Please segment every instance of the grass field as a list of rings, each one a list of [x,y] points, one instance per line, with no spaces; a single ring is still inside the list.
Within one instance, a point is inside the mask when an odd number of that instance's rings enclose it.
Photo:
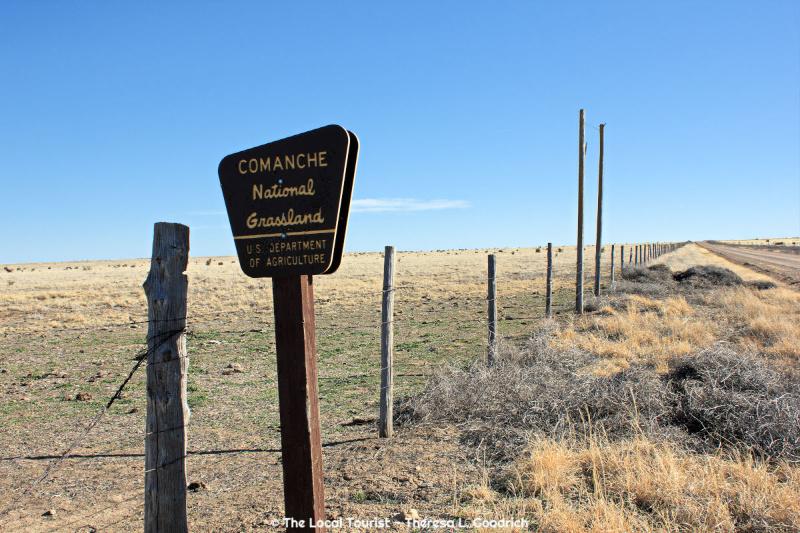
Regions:
[[[0,510],[11,508],[0,520],[2,529],[55,530],[141,530],[145,394],[143,375],[139,372],[102,420],[46,478],[25,492],[99,411],[128,372],[147,332],[143,283],[150,263],[145,260],[9,265],[2,273],[0,327],[4,339],[0,360],[3,429],[0,433]],[[608,499],[569,477],[601,454],[608,462],[627,455],[668,457],[687,477],[710,469],[743,468],[746,476],[763,471],[763,490],[785,490],[789,499],[798,491],[796,467],[781,463],[779,469],[711,455],[692,455],[674,446],[647,440],[608,443],[537,440],[513,463],[520,473],[513,496],[498,485],[498,470],[465,441],[458,425],[445,422],[405,426],[391,442],[375,439],[379,376],[379,342],[382,254],[348,254],[339,273],[315,279],[322,429],[325,452],[327,503],[332,516],[386,516],[413,507],[426,517],[469,516],[484,512],[522,514],[541,525],[554,524],[553,530],[614,529],[611,523],[660,527],[659,523],[639,516],[609,496],[618,486],[607,487]],[[270,529],[269,521],[282,515],[274,344],[269,280],[246,279],[232,257],[190,259],[189,272],[189,402],[193,412],[189,429],[188,479],[202,485],[189,495],[190,524],[201,530]],[[780,287],[761,292],[744,286],[687,294],[626,295],[624,301],[586,299],[593,312],[578,320],[572,316],[575,249],[562,246],[555,257],[557,328],[548,342],[556,349],[577,348],[593,355],[581,372],[608,377],[643,362],[657,375],[668,372],[670,361],[725,340],[742,349],[767,353],[781,368],[796,368],[800,303],[797,293]],[[486,353],[486,253],[497,253],[500,334],[510,353],[543,324],[545,248],[398,253],[395,346],[396,395],[417,396],[443,367],[465,366]],[[692,244],[658,260],[677,272],[695,264],[717,264],[733,270],[746,281],[765,277],[730,263]],[[546,456],[565,461],[564,472],[547,481],[525,474]],[[569,525],[564,517],[571,513],[586,517]],[[587,268],[587,292],[591,288],[592,268]],[[675,494],[689,490],[675,480]],[[606,247],[604,281],[608,279],[608,251]]]

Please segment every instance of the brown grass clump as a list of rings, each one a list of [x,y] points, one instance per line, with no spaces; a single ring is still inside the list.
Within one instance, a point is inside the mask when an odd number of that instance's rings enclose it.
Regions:
[[[529,499],[525,505],[533,514],[533,519],[543,531],[763,531],[797,531],[800,526],[800,488],[797,468],[784,464],[772,466],[758,462],[746,455],[693,455],[667,443],[637,437],[626,441],[610,442],[595,439],[582,443],[545,439],[532,441],[525,453],[516,462],[509,478],[509,489]]]
[[[599,314],[577,321],[573,328],[564,329],[555,345],[560,347],[576,346],[582,350],[598,355],[603,359],[594,368],[598,374],[609,375],[629,367],[632,362],[642,361],[654,366],[660,372],[666,372],[669,359],[687,354],[711,344],[715,338],[716,328],[714,324],[696,315],[693,309],[681,295],[658,300],[634,294],[615,306],[604,307]]]
[[[708,303],[724,309],[727,317],[735,329],[738,343],[747,349],[760,351],[783,358],[788,362],[797,361],[800,354],[800,294],[789,289],[779,288],[757,291],[742,287],[711,294],[708,298]]]

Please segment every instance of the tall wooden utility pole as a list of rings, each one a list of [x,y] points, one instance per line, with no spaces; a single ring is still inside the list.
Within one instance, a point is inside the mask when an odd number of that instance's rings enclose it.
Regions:
[[[605,124],[599,124],[599,153],[597,215],[596,230],[595,265],[595,281],[594,292],[595,296],[600,296],[601,270],[602,234],[602,219],[603,197],[603,176],[604,154],[604,128]]]
[[[584,164],[586,148],[584,133],[585,116],[583,108],[579,113],[579,157],[578,180],[578,219],[576,253],[577,257],[576,262],[576,296],[575,313],[582,314],[584,309],[583,296],[583,283],[584,279],[583,270],[583,204],[584,182]]]

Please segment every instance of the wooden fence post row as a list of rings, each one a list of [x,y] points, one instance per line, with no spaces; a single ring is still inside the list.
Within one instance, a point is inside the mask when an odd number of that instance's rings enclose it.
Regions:
[[[188,363],[186,336],[188,280],[185,274],[189,252],[189,228],[181,224],[157,223],[154,228],[151,268],[144,285],[148,303],[147,406],[145,448],[144,526],[147,533],[188,531],[186,500],[186,474],[187,426],[190,414],[186,396]],[[310,275],[273,279],[278,367],[282,439],[284,454],[284,472],[304,473],[288,485],[285,493],[287,516],[318,519],[324,516],[319,419],[316,385],[316,349],[314,337],[313,284]],[[391,437],[393,432],[393,329],[395,248],[386,245],[384,259],[384,278],[382,298],[381,357],[381,385],[379,431],[381,437]],[[492,253],[488,258],[488,336],[487,365],[493,365],[497,352],[496,256]],[[651,243],[629,246],[628,263],[639,265],[679,248],[686,243]],[[546,316],[552,318],[553,246],[547,243]],[[582,246],[578,246],[577,311],[582,311]],[[611,244],[610,287],[615,288],[615,247]],[[620,244],[620,272],[625,268],[625,246]],[[583,111],[581,113],[581,142],[583,142]],[[579,219],[582,223],[582,199],[579,203]],[[297,446],[293,444],[309,441],[312,446]],[[579,244],[583,241],[579,226]],[[594,285],[599,288],[599,274]],[[582,186],[582,163],[579,182]]]
[[[381,380],[379,426],[379,436],[386,438],[391,437],[393,433],[393,323],[394,289],[395,251],[394,246],[386,246],[384,258],[384,275],[382,299],[381,352]]]
[[[148,303],[147,402],[145,452],[144,528],[147,533],[188,531],[186,500],[186,473],[185,462],[187,445],[186,428],[190,414],[186,396],[188,363],[185,332],[187,309],[188,279],[185,273],[188,264],[189,242],[189,228],[181,224],[155,223],[150,270],[144,285]]]

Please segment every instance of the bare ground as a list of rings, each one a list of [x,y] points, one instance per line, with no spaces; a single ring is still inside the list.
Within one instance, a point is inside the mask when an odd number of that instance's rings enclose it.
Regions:
[[[699,243],[703,247],[736,263],[753,269],[778,279],[790,285],[800,285],[800,246],[754,245],[746,245],[724,244],[712,241]]]

